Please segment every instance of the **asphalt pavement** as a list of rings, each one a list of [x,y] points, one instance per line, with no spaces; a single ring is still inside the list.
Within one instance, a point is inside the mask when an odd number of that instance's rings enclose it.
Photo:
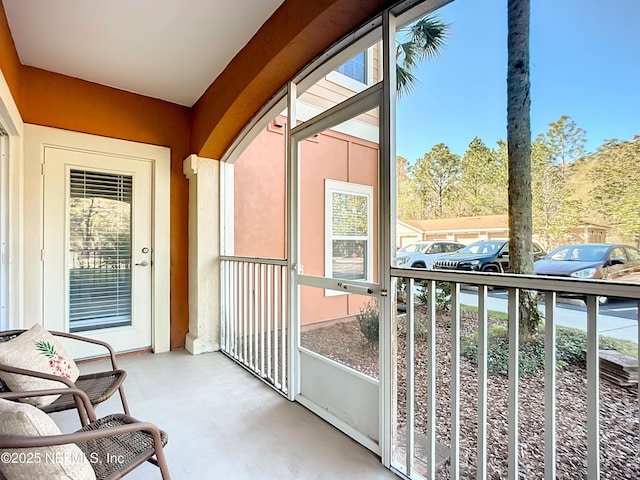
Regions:
[[[638,302],[623,300],[608,300],[608,302],[600,306],[600,313],[598,317],[598,334],[628,340],[638,343]],[[587,325],[586,307],[581,300],[569,300],[558,298],[554,317],[557,325],[575,328],[586,331]],[[507,292],[503,290],[495,290],[488,293],[487,309],[491,310],[507,312]],[[466,305],[477,306],[477,292],[473,290],[461,290],[461,303]],[[544,310],[544,300],[539,303],[539,309]]]

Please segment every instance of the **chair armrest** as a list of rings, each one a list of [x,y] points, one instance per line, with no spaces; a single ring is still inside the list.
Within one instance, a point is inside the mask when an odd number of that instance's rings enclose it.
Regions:
[[[0,371],[34,377],[49,380],[60,382],[64,384],[70,388],[75,388],[75,383],[69,379],[64,377],[37,371],[12,366],[4,364],[0,364]]]
[[[0,338],[9,337],[13,337],[19,335],[27,330],[23,329],[14,329],[12,330],[5,330],[1,332],[0,333]]]
[[[69,333],[57,331],[49,331],[52,335],[69,339],[97,345],[104,347],[108,353],[111,361],[112,367],[114,370],[118,369],[115,352],[109,343],[103,341],[85,337]],[[9,330],[0,332],[0,338],[17,336],[26,331],[25,329],[16,329],[14,330]]]
[[[138,431],[143,431],[150,434],[154,442],[154,450],[162,450],[162,443],[160,429],[152,423],[142,422],[129,417],[132,421],[131,423],[93,430],[75,432],[66,434],[43,436],[32,436],[0,435],[0,448],[29,448],[60,445],[74,443],[80,443],[101,438],[105,438]]]
[[[77,388],[72,383],[72,387],[68,388],[58,388],[19,392],[0,392],[0,398],[8,400],[18,400],[22,398],[28,398],[42,396],[72,394],[75,400],[83,426],[87,424],[87,417],[89,421],[94,421],[96,417],[95,411],[87,394],[87,393]]]
[[[103,347],[107,350],[110,357],[111,362],[113,371],[118,369],[117,364],[116,356],[115,352],[112,347],[109,343],[103,341],[81,336],[69,333],[57,331],[49,331],[52,335],[69,339],[82,342],[98,345]]]
[[[170,480],[171,477],[164,452],[164,446],[167,441],[167,434],[151,423],[143,422],[124,414],[114,414],[94,420],[88,425],[75,433],[37,436],[9,435],[0,435],[0,449],[8,449],[47,447],[68,444],[77,444],[85,454],[90,462],[100,461],[100,457],[93,458],[95,454],[107,454],[111,451],[122,451],[123,447],[131,446],[133,450],[127,450],[128,453],[122,456],[124,463],[118,467],[117,471],[111,471],[117,475],[108,478],[120,478],[125,475],[146,460],[159,467],[164,480]],[[37,393],[52,393],[53,389]]]
[[[72,444],[90,446],[89,442],[139,432],[144,432],[151,437],[153,444],[153,454],[142,458],[150,461],[160,468],[163,479],[170,480],[170,475],[164,453],[163,432],[153,424],[145,422],[141,422],[131,416],[120,414],[115,414],[96,421],[97,425],[94,429],[91,424],[83,429],[69,434],[36,436],[0,435],[0,449],[9,448],[13,449],[20,448],[28,448],[47,447],[68,444]],[[124,465],[124,469],[119,472],[126,475],[137,463],[134,455],[134,464]],[[108,426],[102,425],[101,420],[109,422],[116,419],[119,424]],[[156,457],[155,461],[151,461],[152,455]],[[113,440],[114,444],[119,444],[118,440]],[[87,457],[91,461],[95,459]]]

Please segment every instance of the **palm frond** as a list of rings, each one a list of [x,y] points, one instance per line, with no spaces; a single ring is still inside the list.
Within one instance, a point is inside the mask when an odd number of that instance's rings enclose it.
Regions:
[[[411,93],[417,81],[415,77],[410,71],[409,69],[405,68],[402,65],[398,64],[396,66],[396,76],[397,88],[398,96],[402,97]]]
[[[408,31],[407,33],[409,40],[417,46],[416,51],[420,54],[421,58],[432,58],[439,54],[445,44],[448,34],[449,25],[434,17],[428,16],[407,27]]]
[[[449,25],[434,17],[428,16],[398,31],[396,46],[397,80],[397,90],[400,97],[409,94],[417,80],[411,72],[421,60],[432,58],[439,54],[445,45]]]
[[[397,44],[397,52],[398,50],[397,58],[399,58],[405,68],[410,68],[415,66],[420,54],[418,51],[417,45],[414,42],[409,41],[402,43]]]

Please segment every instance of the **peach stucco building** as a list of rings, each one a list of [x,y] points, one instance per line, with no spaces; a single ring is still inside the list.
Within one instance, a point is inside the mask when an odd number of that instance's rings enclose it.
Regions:
[[[318,200],[324,198],[327,180],[371,188],[371,231],[372,241],[368,252],[349,252],[355,263],[368,264],[372,281],[377,278],[377,257],[372,253],[377,251],[377,221],[378,183],[377,168],[379,152],[378,133],[378,110],[372,110],[336,128],[326,130],[303,141],[299,149],[303,167],[300,187],[301,239],[301,261],[305,274],[323,276],[328,274],[326,245],[327,233],[326,215],[328,208],[325,202]],[[286,258],[286,147],[285,136],[286,116],[279,115],[264,128],[239,157],[234,166],[234,230],[233,255],[270,258]],[[319,289],[304,289],[301,293],[301,325],[345,318],[356,314],[368,298],[357,295],[339,295]],[[366,85],[359,86],[348,77],[333,70],[323,77],[301,96],[297,107],[304,117],[350,98]],[[365,50],[370,58],[367,83],[374,84],[380,79],[377,44]]]

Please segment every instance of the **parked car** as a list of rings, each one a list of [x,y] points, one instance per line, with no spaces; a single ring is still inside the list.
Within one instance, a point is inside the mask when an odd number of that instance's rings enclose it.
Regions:
[[[452,241],[422,241],[409,244],[399,250],[396,255],[396,266],[399,268],[425,268],[429,269],[433,268],[433,263],[436,259],[444,254],[457,251],[459,249],[464,247],[464,244]]]
[[[501,239],[503,240],[483,240],[472,243],[456,252],[439,257],[434,263],[434,268],[439,269],[470,271],[476,271],[500,273],[509,272],[509,240]],[[539,259],[547,254],[538,243],[534,242],[532,254],[534,261]]]
[[[560,276],[568,276],[578,278],[584,278],[629,281],[637,281],[640,271],[640,250],[630,246],[615,244],[575,244],[558,247],[545,257],[534,264],[534,272],[539,275]]]

